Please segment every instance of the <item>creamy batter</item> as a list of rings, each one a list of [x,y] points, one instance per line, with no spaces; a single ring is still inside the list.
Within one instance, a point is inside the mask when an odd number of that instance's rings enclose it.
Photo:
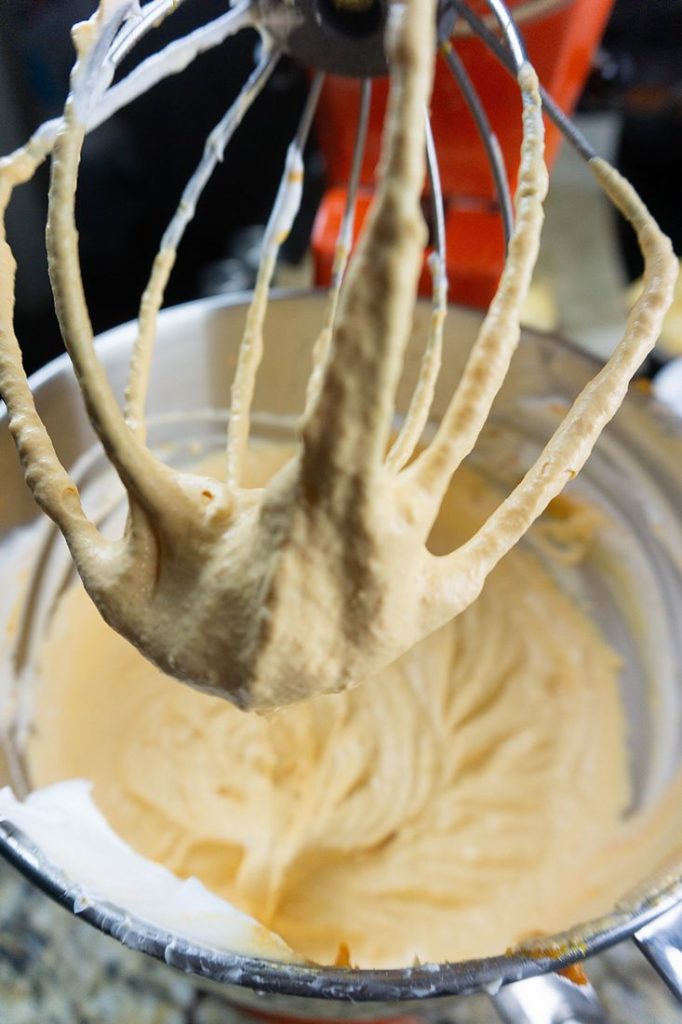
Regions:
[[[498,953],[524,935],[552,932],[605,910],[652,866],[662,850],[642,844],[632,861],[622,860],[620,819],[629,800],[624,725],[617,684],[619,662],[587,618],[559,589],[529,550],[517,548],[493,571],[477,603],[363,687],[282,710],[269,718],[241,712],[224,702],[172,684],[104,623],[79,585],[61,600],[45,648],[28,761],[33,782],[40,786],[77,776],[94,779],[94,799],[113,826],[135,849],[185,877],[192,875],[284,938],[296,953],[329,964],[343,945],[360,966],[392,966]],[[499,496],[466,468],[448,494],[430,546],[439,551],[466,540],[489,514]],[[551,521],[552,542],[587,548],[598,517],[586,521],[585,506],[563,503]],[[250,483],[257,484],[287,455],[283,449],[259,448],[247,465]]]
[[[590,162],[595,177],[637,231],[646,262],[644,289],[613,358],[586,388],[517,488],[503,501],[460,465],[475,445],[519,339],[519,317],[537,254],[546,186],[542,118],[536,75],[528,64],[519,69],[524,131],[514,228],[503,278],[456,392],[430,444],[408,465],[432,398],[439,332],[436,328],[403,433],[389,451],[394,397],[409,332],[425,235],[420,203],[424,177],[423,116],[429,100],[434,54],[434,0],[390,3],[387,41],[391,90],[377,198],[339,298],[334,323],[315,350],[317,361],[298,448],[263,489],[244,473],[250,402],[262,344],[262,322],[272,255],[268,254],[249,316],[232,394],[226,481],[163,467],[144,444],[144,402],[156,316],[176,253],[162,246],[144,297],[126,410],[119,409],[95,352],[78,260],[75,201],[80,152],[93,110],[108,85],[96,75],[102,40],[125,0],[111,0],[74,33],[78,56],[60,130],[51,140],[41,135],[0,165],[0,209],[52,149],[47,248],[57,313],[91,421],[129,496],[129,519],[123,538],[109,542],[87,518],[33,406],[12,327],[13,261],[3,237],[0,249],[0,386],[30,488],[64,534],[87,592],[75,588],[60,601],[45,648],[29,760],[34,785],[80,776],[93,778],[98,806],[131,846],[186,876],[192,874],[275,932],[301,954],[325,962],[347,958],[365,967],[491,954],[529,933],[550,932],[607,909],[669,849],[662,837],[680,833],[677,818],[655,834],[619,823],[628,798],[622,711],[617,697],[617,660],[584,615],[563,595],[531,555],[513,546],[584,463],[658,332],[677,272],[669,244],[629,185],[601,160]],[[269,718],[247,715],[226,703],[171,684],[159,669],[240,706],[265,709],[315,697]]]

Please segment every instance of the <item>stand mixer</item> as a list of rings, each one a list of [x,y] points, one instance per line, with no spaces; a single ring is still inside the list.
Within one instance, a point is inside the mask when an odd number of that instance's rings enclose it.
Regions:
[[[510,193],[515,188],[520,146],[519,104],[507,72],[491,48],[490,22],[479,19],[486,5],[466,4],[460,9],[443,4],[442,25],[446,39],[436,66],[431,118],[443,193],[446,264],[450,300],[484,308],[489,304],[500,276],[511,225]],[[547,93],[562,111],[571,110],[578,99],[613,1],[534,4],[516,2],[509,7],[523,31],[525,47]],[[316,129],[326,162],[328,187],[317,215],[313,236],[316,284],[329,285],[336,239],[347,200],[347,183],[352,180],[352,158],[356,125],[360,123],[360,85],[348,78],[328,76],[323,86]],[[355,234],[359,232],[370,204],[387,92],[385,79],[372,81],[372,101],[356,199]],[[550,172],[560,144],[561,128],[550,119],[546,125],[545,159]],[[427,294],[431,283],[425,266],[420,284],[422,293]]]
[[[193,38],[172,44],[167,52],[139,67],[109,92],[88,123],[93,126],[166,73],[177,70],[204,47],[217,44],[225,34],[255,20],[278,47],[324,70],[369,78],[384,71],[378,39],[382,38],[383,10],[379,3],[343,11],[322,5],[314,11],[306,2],[287,7],[284,17],[280,5],[268,4],[252,9],[245,5],[216,20],[207,30],[199,30]],[[211,139],[204,158],[188,186],[178,214],[169,227],[169,237],[175,245],[185,228],[208,174],[249,105],[275,66],[273,52],[265,52],[245,89]],[[361,218],[356,213],[355,198],[363,180],[363,147],[369,116],[369,86],[361,87],[359,126],[350,167],[350,184],[344,203],[339,236],[334,248],[330,267],[326,256],[333,300],[343,275],[353,233]],[[504,62],[519,61],[513,49],[522,45],[502,4],[490,4],[502,25],[507,25],[509,49],[470,5],[455,2],[439,11],[439,31],[445,44],[461,20],[486,41]],[[445,307],[445,266],[451,267],[455,241],[447,231],[434,144],[430,144],[430,189],[433,203],[434,277],[434,312],[438,317]],[[372,999],[392,999],[390,980],[383,989],[381,979],[369,979],[370,972],[344,972],[327,983],[325,971],[313,972],[315,978],[302,977],[294,983],[284,981],[281,991],[304,995],[339,993],[341,998],[366,998],[364,986],[378,984]],[[634,918],[614,931],[612,938],[640,926],[637,939],[670,978],[674,975],[668,950],[680,921],[667,898],[664,917],[654,930],[649,918]],[[290,225],[296,208],[296,188],[283,188],[272,230],[265,239],[264,266],[274,268],[278,244]],[[497,143],[490,138],[473,90],[463,86],[474,105],[494,159],[493,177],[504,230],[510,228],[509,193]],[[319,71],[313,82],[310,99],[290,153],[288,181],[296,184],[303,149],[317,100],[325,95]],[[147,5],[141,18],[115,42],[110,58],[114,65],[124,57],[137,37],[172,6],[158,2]],[[529,957],[532,967],[520,968],[511,957],[502,972],[503,981],[511,981],[515,971],[533,973],[576,959],[580,954],[575,945],[566,955]],[[501,257],[497,252],[484,270],[469,269],[470,301],[480,301],[492,286]],[[509,989],[496,998],[503,1019],[520,1020],[525,997]],[[546,1019],[567,1021],[565,1006],[579,997],[565,982],[545,980],[543,984],[557,990],[558,1015]],[[586,157],[593,156],[588,145],[568,124],[547,96],[544,105]],[[580,991],[584,1010],[576,1010],[573,1019],[598,1020],[590,991]],[[266,991],[274,987],[265,968],[244,983]],[[27,859],[14,837],[6,849],[14,861],[27,869]],[[118,930],[113,916],[97,911],[91,918],[107,930]],[[325,259],[319,224],[316,234],[319,278],[323,279]],[[445,53],[460,82],[469,82],[448,44]],[[138,395],[130,399],[131,421],[141,423],[141,403]],[[221,970],[206,956],[199,972],[220,978]],[[473,986],[462,977],[459,982],[448,982],[441,992],[463,990]],[[330,46],[339,34],[357,40],[357,49],[346,42],[342,50]],[[492,985],[500,974],[482,972],[473,985]],[[56,127],[46,127],[40,139],[47,141]],[[46,888],[52,887],[42,866],[39,873]],[[526,16],[532,17],[534,5],[527,5]],[[362,32],[356,26],[355,17],[362,18]],[[666,948],[666,958],[660,956],[661,945]]]

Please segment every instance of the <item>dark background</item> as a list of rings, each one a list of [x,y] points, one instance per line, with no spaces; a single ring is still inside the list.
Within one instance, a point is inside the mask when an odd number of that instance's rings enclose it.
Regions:
[[[176,206],[182,187],[198,161],[206,135],[222,115],[252,68],[258,36],[242,32],[145,96],[88,137],[84,151],[78,209],[83,276],[96,332],[134,317],[160,236]],[[682,0],[619,0],[581,105],[584,111],[614,109],[623,114],[618,161],[681,251],[682,243]],[[251,284],[259,237],[277,186],[286,147],[294,131],[306,91],[306,72],[291,61],[282,61],[237,134],[208,186],[183,242],[166,297],[167,304]],[[40,122],[58,113],[63,105],[72,57],[69,26],[92,13],[93,0],[0,0],[0,153],[20,145]],[[34,183],[21,189],[10,206],[10,237],[19,261],[16,325],[29,372],[62,350],[47,281],[43,237],[46,206],[47,169],[43,168]],[[227,8],[227,0],[190,0],[161,27],[150,34],[135,51],[135,61]],[[313,141],[309,147],[305,205],[284,257],[293,262],[303,254],[324,182],[324,168]],[[639,253],[628,232],[622,231],[622,253],[629,277],[640,273]]]

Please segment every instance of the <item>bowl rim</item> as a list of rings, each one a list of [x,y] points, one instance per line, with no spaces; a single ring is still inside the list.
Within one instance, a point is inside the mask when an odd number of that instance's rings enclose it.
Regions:
[[[630,907],[626,903],[582,926],[532,942],[493,957],[389,969],[368,969],[327,966],[254,957],[189,942],[181,936],[156,927],[116,905],[86,898],[39,850],[10,820],[0,820],[0,855],[38,889],[75,916],[127,946],[181,970],[210,981],[236,985],[267,994],[346,1002],[375,1003],[400,1002],[486,991],[493,994],[503,985],[558,970],[602,951],[629,937],[682,901],[682,877],[673,877],[652,893],[645,894]]]

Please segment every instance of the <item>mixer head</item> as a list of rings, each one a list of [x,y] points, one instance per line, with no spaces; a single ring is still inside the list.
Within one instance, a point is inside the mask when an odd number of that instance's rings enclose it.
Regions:
[[[279,0],[254,0],[258,21],[278,48],[309,66],[331,74],[359,78],[372,78],[388,74],[384,43],[388,5],[389,0]],[[457,14],[455,5],[448,0],[440,0],[437,12],[438,38],[449,38],[454,31]]]
[[[386,0],[294,0],[290,3],[280,0],[255,0],[258,20],[278,48],[310,66],[332,74],[362,78],[386,75],[388,71],[384,48],[386,13]]]
[[[390,0],[253,0],[257,20],[278,48],[310,66],[328,73],[350,77],[376,77],[388,74],[384,45],[387,12]],[[438,39],[445,40],[453,36],[462,5],[455,0],[438,0],[436,18]],[[515,11],[515,21],[522,20],[530,14],[545,13],[561,5],[563,0],[534,0],[520,4]],[[512,48],[516,47],[511,19],[507,18],[501,5],[491,4],[495,18],[502,16],[509,29],[504,29]],[[465,3],[476,16],[486,4]],[[490,28],[492,23],[484,18],[480,23]],[[516,57],[521,58],[521,51],[516,49]]]

